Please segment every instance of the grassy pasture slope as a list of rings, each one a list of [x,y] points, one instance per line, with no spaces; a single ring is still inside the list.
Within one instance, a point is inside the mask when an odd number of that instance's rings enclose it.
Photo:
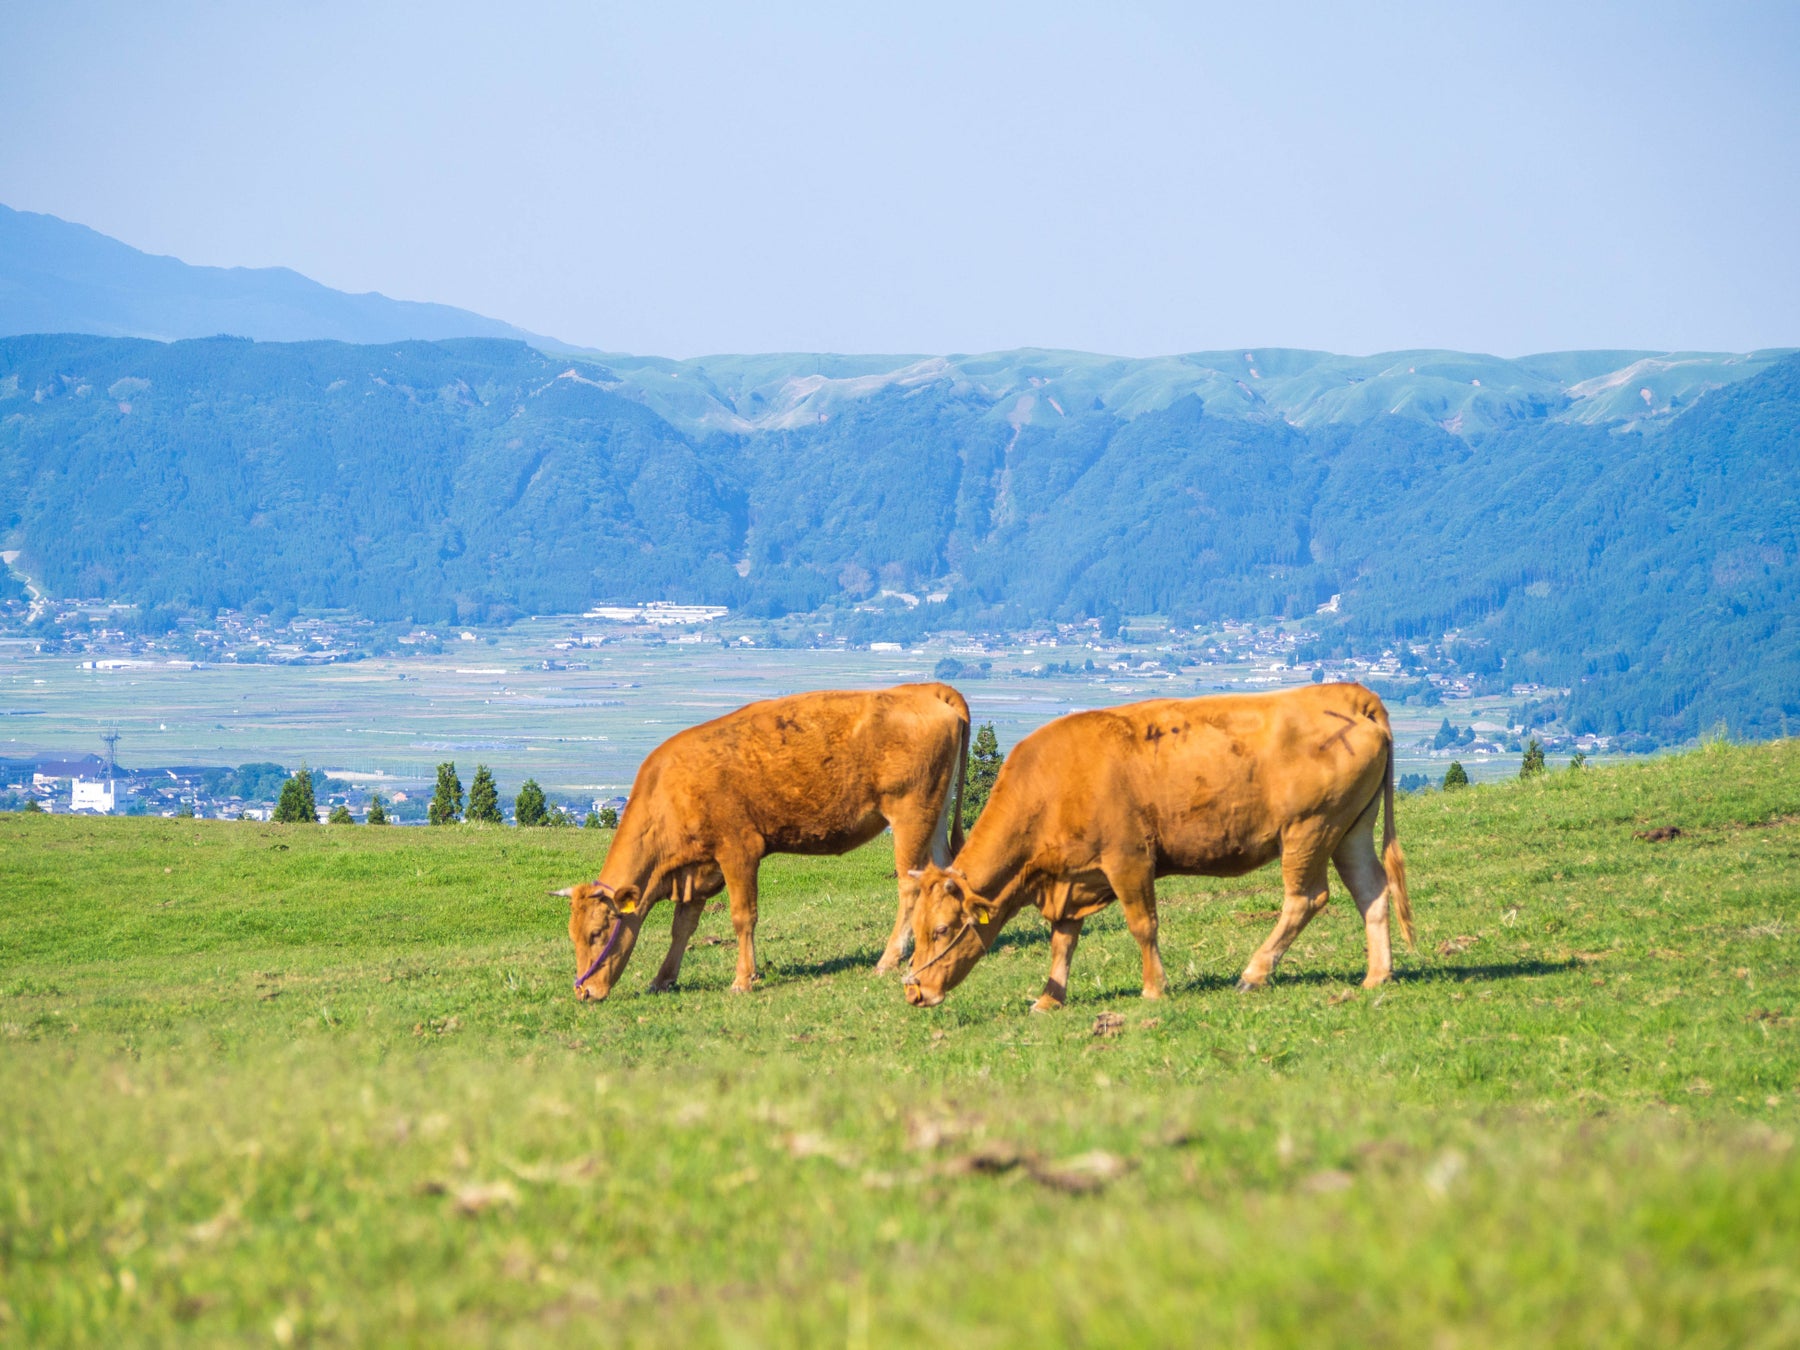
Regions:
[[[591,832],[419,831],[3,816],[0,829],[0,1341],[603,1343],[1094,1343],[1793,1344],[1800,1336],[1800,743],[1784,742],[1401,801],[1423,943],[1386,992],[1360,992],[1360,931],[1340,890],[1266,993],[1240,997],[1230,985],[1278,899],[1273,871],[1230,882],[1165,882],[1164,945],[1175,996],[1155,1006],[1136,999],[1136,952],[1115,913],[1090,926],[1064,1013],[1029,1015],[1047,961],[1042,925],[1024,916],[945,1008],[921,1014],[869,972],[891,913],[890,857],[880,843],[845,860],[774,859],[765,869],[761,990],[729,998],[730,943],[695,948],[679,995],[639,995],[663,943],[654,935],[613,1002],[577,1007],[562,906],[542,891],[591,872],[605,839]],[[1079,1159],[1098,1149],[1130,1170],[1085,1195]],[[1686,836],[1650,845],[1632,832],[1673,822]],[[699,942],[730,936],[722,911],[704,920]],[[1124,1015],[1117,1035],[1093,1034],[1100,1012]]]

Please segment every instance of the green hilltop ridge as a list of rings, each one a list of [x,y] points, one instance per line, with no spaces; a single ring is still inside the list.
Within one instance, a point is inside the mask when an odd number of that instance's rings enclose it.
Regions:
[[[0,338],[0,547],[49,596],[106,598],[194,614],[248,607],[346,608],[379,620],[477,622],[653,599],[724,605],[750,618],[832,609],[838,630],[859,641],[1154,613],[1179,626],[1237,620],[1305,619],[1320,655],[1376,651],[1447,636],[1473,679],[1568,689],[1558,712],[1573,729],[1678,742],[1720,726],[1745,737],[1791,734],[1800,718],[1800,356],[1579,353],[1514,360],[1436,353],[1359,359],[1280,351],[1137,361],[1031,351],[970,358],[770,356],[679,361],[553,356],[518,342],[472,339],[365,346],[210,339],[172,343],[67,335]],[[8,576],[0,600],[23,612],[22,583]],[[949,598],[910,606],[887,592]]]
[[[1013,425],[1053,426],[1094,409],[1125,419],[1164,409],[1185,396],[1200,397],[1211,415],[1279,420],[1298,427],[1363,423],[1386,415],[1428,421],[1456,434],[1473,434],[1527,419],[1634,428],[1676,415],[1708,392],[1757,374],[1790,352],[1680,353],[1613,351],[1552,353],[1514,359],[1438,350],[1395,352],[1359,358],[1279,347],[1138,359],[1034,349],[969,356],[840,357],[813,355],[713,356],[680,361],[610,356],[592,357],[625,391],[689,433],[794,430],[885,392],[945,386],[991,403],[990,418]]]

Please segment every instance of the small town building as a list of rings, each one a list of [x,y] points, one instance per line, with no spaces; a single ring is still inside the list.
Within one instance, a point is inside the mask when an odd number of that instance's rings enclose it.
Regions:
[[[90,780],[77,778],[72,781],[71,810],[76,811],[87,810],[110,814],[115,808],[116,800],[115,779]]]

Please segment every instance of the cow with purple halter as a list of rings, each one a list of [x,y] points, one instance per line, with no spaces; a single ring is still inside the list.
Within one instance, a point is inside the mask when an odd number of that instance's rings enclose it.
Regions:
[[[947,863],[960,843],[960,794],[969,736],[967,703],[947,684],[919,684],[869,692],[823,691],[763,701],[679,733],[654,750],[639,770],[606,861],[595,881],[553,892],[570,900],[570,935],[576,958],[575,994],[586,1001],[607,998],[629,961],[646,916],[664,898],[674,902],[671,944],[650,991],[671,990],[707,900],[726,890],[739,949],[732,991],[747,993],[756,977],[754,945],[759,861],[770,853],[840,854],[868,842],[885,829],[893,830],[899,911],[876,970],[893,971],[907,955],[918,883],[911,873],[929,863]]]

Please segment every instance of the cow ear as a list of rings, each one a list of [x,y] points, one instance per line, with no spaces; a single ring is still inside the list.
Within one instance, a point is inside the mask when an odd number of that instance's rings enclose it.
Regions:
[[[628,915],[636,912],[639,907],[639,892],[635,886],[629,886],[619,891],[607,894],[608,901],[617,912]]]
[[[971,895],[966,903],[967,910],[972,920],[978,925],[986,927],[994,920],[996,908],[987,900]]]

